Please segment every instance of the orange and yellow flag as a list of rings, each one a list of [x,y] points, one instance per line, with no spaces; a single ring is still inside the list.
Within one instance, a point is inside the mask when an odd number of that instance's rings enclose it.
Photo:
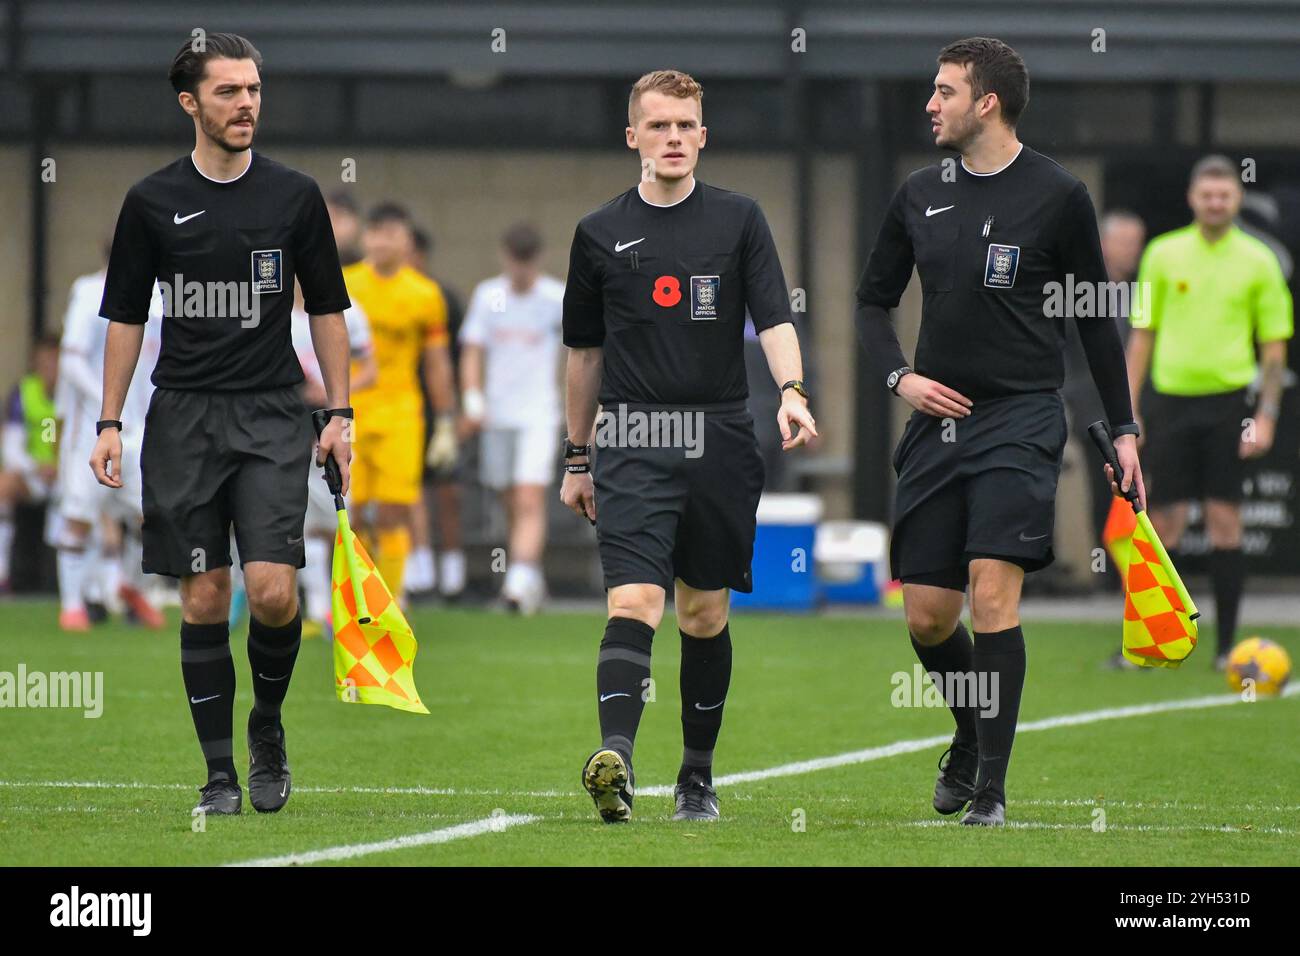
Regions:
[[[1125,548],[1121,540],[1116,550],[1125,552],[1122,572],[1126,591],[1122,651],[1124,657],[1140,666],[1178,667],[1196,648],[1198,611],[1144,511],[1134,513],[1134,525]],[[1127,505],[1119,498],[1116,503]]]
[[[338,513],[339,527],[335,543],[332,571],[332,608],[334,627],[334,661],[337,692],[340,700],[357,703],[381,704],[423,715],[430,713],[420,699],[413,675],[413,664],[418,648],[413,632],[371,559],[350,528],[346,511],[340,507]]]

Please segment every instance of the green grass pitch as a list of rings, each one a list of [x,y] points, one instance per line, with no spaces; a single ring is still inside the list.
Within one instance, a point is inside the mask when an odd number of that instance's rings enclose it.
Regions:
[[[0,709],[0,864],[71,865],[223,864],[374,843],[386,848],[342,860],[363,865],[862,865],[1085,864],[1148,865],[1291,864],[1300,843],[1300,771],[1293,759],[1300,695],[1047,727],[1019,735],[1008,781],[1008,829],[972,831],[934,813],[929,804],[940,745],[875,759],[718,786],[723,820],[716,825],[670,823],[671,796],[641,793],[630,826],[603,826],[578,782],[582,763],[597,744],[593,663],[604,620],[599,614],[557,614],[522,620],[475,610],[418,610],[411,619],[422,645],[415,675],[431,717],[335,701],[328,642],[304,641],[284,716],[296,792],[283,813],[211,819],[196,833],[189,816],[204,772],[180,681],[177,632],[144,632],[111,624],[77,637],[57,632],[52,603],[5,605],[0,671],[103,671],[103,716],[88,720],[75,710]],[[737,615],[734,619],[735,670],[714,772],[719,778],[952,732],[947,710],[892,707],[892,673],[911,670],[914,660],[899,620]],[[1021,724],[1059,716],[1228,694],[1204,647],[1180,670],[1115,673],[1097,667],[1117,639],[1119,618],[1112,624],[1026,622],[1029,667]],[[657,683],[638,734],[638,789],[672,783],[680,754],[677,633],[671,614],[658,631],[653,674]],[[236,635],[236,764],[247,771],[242,728],[252,698],[242,635]],[[460,839],[395,848],[384,842],[486,820]],[[1300,661],[1300,628],[1265,630]]]

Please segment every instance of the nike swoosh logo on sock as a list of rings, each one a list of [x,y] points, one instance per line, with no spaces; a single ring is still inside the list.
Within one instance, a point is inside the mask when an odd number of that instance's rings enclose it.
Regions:
[[[615,697],[631,697],[631,693],[619,692],[618,693],[602,694],[599,698],[600,702],[604,702]]]

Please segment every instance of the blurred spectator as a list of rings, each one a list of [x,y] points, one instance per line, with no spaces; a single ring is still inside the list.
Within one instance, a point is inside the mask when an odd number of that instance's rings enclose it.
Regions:
[[[348,266],[360,261],[363,257],[361,246],[361,224],[359,207],[351,192],[339,190],[327,197],[326,203],[340,260],[341,266]]]
[[[557,472],[561,415],[559,380],[564,283],[540,271],[541,235],[530,224],[517,224],[505,232],[501,245],[502,274],[482,282],[475,288],[461,333],[462,435],[483,429],[480,454],[482,484],[501,493],[508,521],[508,565],[501,595],[509,607],[527,615],[536,612],[546,596],[541,564],[546,532],[546,492]]]
[[[57,475],[55,394],[59,355],[59,339],[52,335],[38,340],[33,347],[28,372],[10,392],[5,402],[3,423],[0,427],[0,592],[8,589],[11,551],[13,544],[13,510],[19,504],[44,502],[48,499]]]
[[[1086,470],[1090,504],[1090,520],[1095,533],[1095,541],[1099,543],[1113,495],[1087,433],[1087,426],[1094,421],[1105,420],[1105,414],[1085,356],[1074,319],[1067,319],[1066,377],[1062,393],[1069,416],[1071,433],[1085,445],[1084,455],[1090,466]],[[1109,281],[1115,283],[1132,283],[1136,276],[1146,238],[1146,228],[1141,218],[1129,210],[1113,210],[1104,215],[1099,224],[1101,247]],[[1128,312],[1129,296],[1116,299],[1125,307],[1112,317],[1119,329],[1122,340],[1127,341],[1129,333]],[[1113,590],[1120,586],[1118,575],[1109,566],[1105,578]]]
[[[445,469],[426,469],[420,502],[412,507],[413,550],[407,566],[408,590],[416,594],[436,589],[445,598],[454,599],[460,596],[466,586],[466,567],[461,520],[462,494],[462,468],[460,458]],[[453,378],[459,367],[460,354],[459,333],[464,314],[463,301],[458,291],[433,272],[432,265],[434,242],[428,231],[417,225],[413,230],[412,267],[437,282],[442,289],[447,307],[447,318]],[[436,572],[429,523],[428,500],[432,494],[434,501],[433,519],[436,524],[438,553]],[[427,422],[433,421],[430,389],[421,376]]]

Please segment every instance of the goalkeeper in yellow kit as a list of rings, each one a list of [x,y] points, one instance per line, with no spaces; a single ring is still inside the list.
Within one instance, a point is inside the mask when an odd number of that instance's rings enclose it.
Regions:
[[[400,204],[382,203],[369,212],[363,234],[364,260],[343,269],[350,298],[364,310],[370,321],[377,375],[374,385],[351,395],[356,418],[351,481],[353,506],[369,536],[377,567],[393,595],[401,595],[402,578],[411,544],[409,522],[410,506],[419,500],[423,464],[444,468],[455,459],[454,401],[445,298],[438,284],[407,265],[414,234],[409,214]],[[424,447],[424,417],[418,370],[422,360],[437,420],[427,451]]]

